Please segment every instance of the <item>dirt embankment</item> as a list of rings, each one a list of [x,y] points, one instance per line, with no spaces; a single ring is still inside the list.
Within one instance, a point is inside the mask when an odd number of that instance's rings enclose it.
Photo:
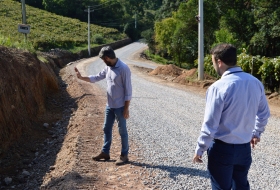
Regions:
[[[70,106],[74,109],[76,105],[74,100],[65,91],[67,84],[64,83],[59,74],[61,68],[74,59],[73,54],[57,50],[51,52],[38,55],[23,51],[0,46],[0,123],[0,189],[9,189],[13,188],[18,189],[38,189],[42,181],[43,177],[49,169],[50,164],[54,163],[55,157],[59,150],[63,141],[64,135],[66,133],[65,126],[61,122],[63,117],[71,117],[71,110],[65,114],[65,106]]]
[[[18,138],[26,131],[30,130],[30,126],[40,118],[46,111],[46,100],[49,95],[59,90],[59,86],[57,78],[54,71],[49,65],[42,62],[35,56],[29,53],[14,49],[10,49],[0,46],[0,76],[1,74],[0,83],[0,124],[1,128],[0,135],[0,143],[2,151],[4,151]]]

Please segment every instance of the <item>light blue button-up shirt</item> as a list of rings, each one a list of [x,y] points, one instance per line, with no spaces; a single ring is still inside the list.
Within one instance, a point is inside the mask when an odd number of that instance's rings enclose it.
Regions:
[[[131,73],[129,67],[119,59],[114,67],[105,66],[105,67],[101,72],[96,75],[90,75],[89,77],[91,82],[93,83],[101,80],[106,78],[107,84],[107,105],[111,108],[119,108],[124,106],[125,105],[125,101],[130,101],[132,97],[132,96]]]
[[[250,142],[253,136],[259,138],[262,132],[264,132],[270,113],[267,101],[262,83],[257,79],[251,75],[242,71],[241,67],[235,67],[229,69],[223,73],[221,79],[212,84],[207,91],[206,96],[206,103],[204,119],[201,130],[201,133],[198,139],[196,150],[196,155],[202,155],[204,151],[206,151],[214,139],[218,139],[224,142],[234,144],[241,144]]]

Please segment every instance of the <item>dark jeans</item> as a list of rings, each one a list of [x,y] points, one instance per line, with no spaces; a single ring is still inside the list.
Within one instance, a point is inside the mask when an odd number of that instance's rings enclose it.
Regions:
[[[107,106],[106,105],[105,114],[105,119],[103,128],[104,134],[104,144],[102,150],[102,152],[109,154],[112,140],[112,130],[115,120],[116,119],[118,123],[118,127],[119,133],[121,137],[121,142],[122,146],[121,153],[123,155],[127,155],[128,153],[129,148],[128,139],[128,135],[126,125],[126,120],[123,116],[123,113],[124,107],[118,108],[111,108]]]
[[[208,169],[210,174],[211,184],[213,190],[231,190],[229,189],[238,190],[249,190],[250,188],[249,183],[247,177],[250,166],[252,162],[251,152],[251,148],[250,143],[240,144],[229,144],[219,140],[214,140],[213,145],[207,150],[208,156]]]

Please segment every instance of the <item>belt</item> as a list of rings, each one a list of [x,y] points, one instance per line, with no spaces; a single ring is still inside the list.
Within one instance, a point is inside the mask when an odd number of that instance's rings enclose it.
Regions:
[[[235,144],[227,143],[223,141],[218,139],[216,139],[212,140],[216,143],[221,144],[229,145],[240,146],[238,145],[242,146],[245,145],[250,144],[250,142],[246,143],[239,144]]]

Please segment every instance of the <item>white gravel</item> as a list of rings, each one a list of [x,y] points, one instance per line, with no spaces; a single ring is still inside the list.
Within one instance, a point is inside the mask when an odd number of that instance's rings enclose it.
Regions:
[[[187,189],[204,190],[211,189],[209,177],[206,166],[208,161],[205,153],[203,157],[204,164],[193,164],[192,159],[200,130],[204,112],[205,100],[202,96],[186,91],[151,82],[132,73],[133,97],[130,108],[130,119],[128,120],[129,138],[135,142],[140,148],[136,150],[129,150],[132,152],[136,152],[141,155],[142,159],[137,161],[151,174],[143,183],[150,187],[161,189]],[[280,119],[271,117],[265,132],[262,136],[261,142],[257,145],[256,149],[252,151],[253,161],[249,174],[249,181],[252,190],[275,190],[280,189],[280,166],[279,161],[280,153],[278,149],[280,140]],[[135,63],[127,59],[125,55],[129,55],[135,51],[145,46],[142,44],[134,43],[126,47],[116,51],[118,57],[130,64]],[[94,74],[104,67],[104,63],[99,60],[89,67],[89,74]],[[105,92],[106,87],[105,80],[97,83]]]

